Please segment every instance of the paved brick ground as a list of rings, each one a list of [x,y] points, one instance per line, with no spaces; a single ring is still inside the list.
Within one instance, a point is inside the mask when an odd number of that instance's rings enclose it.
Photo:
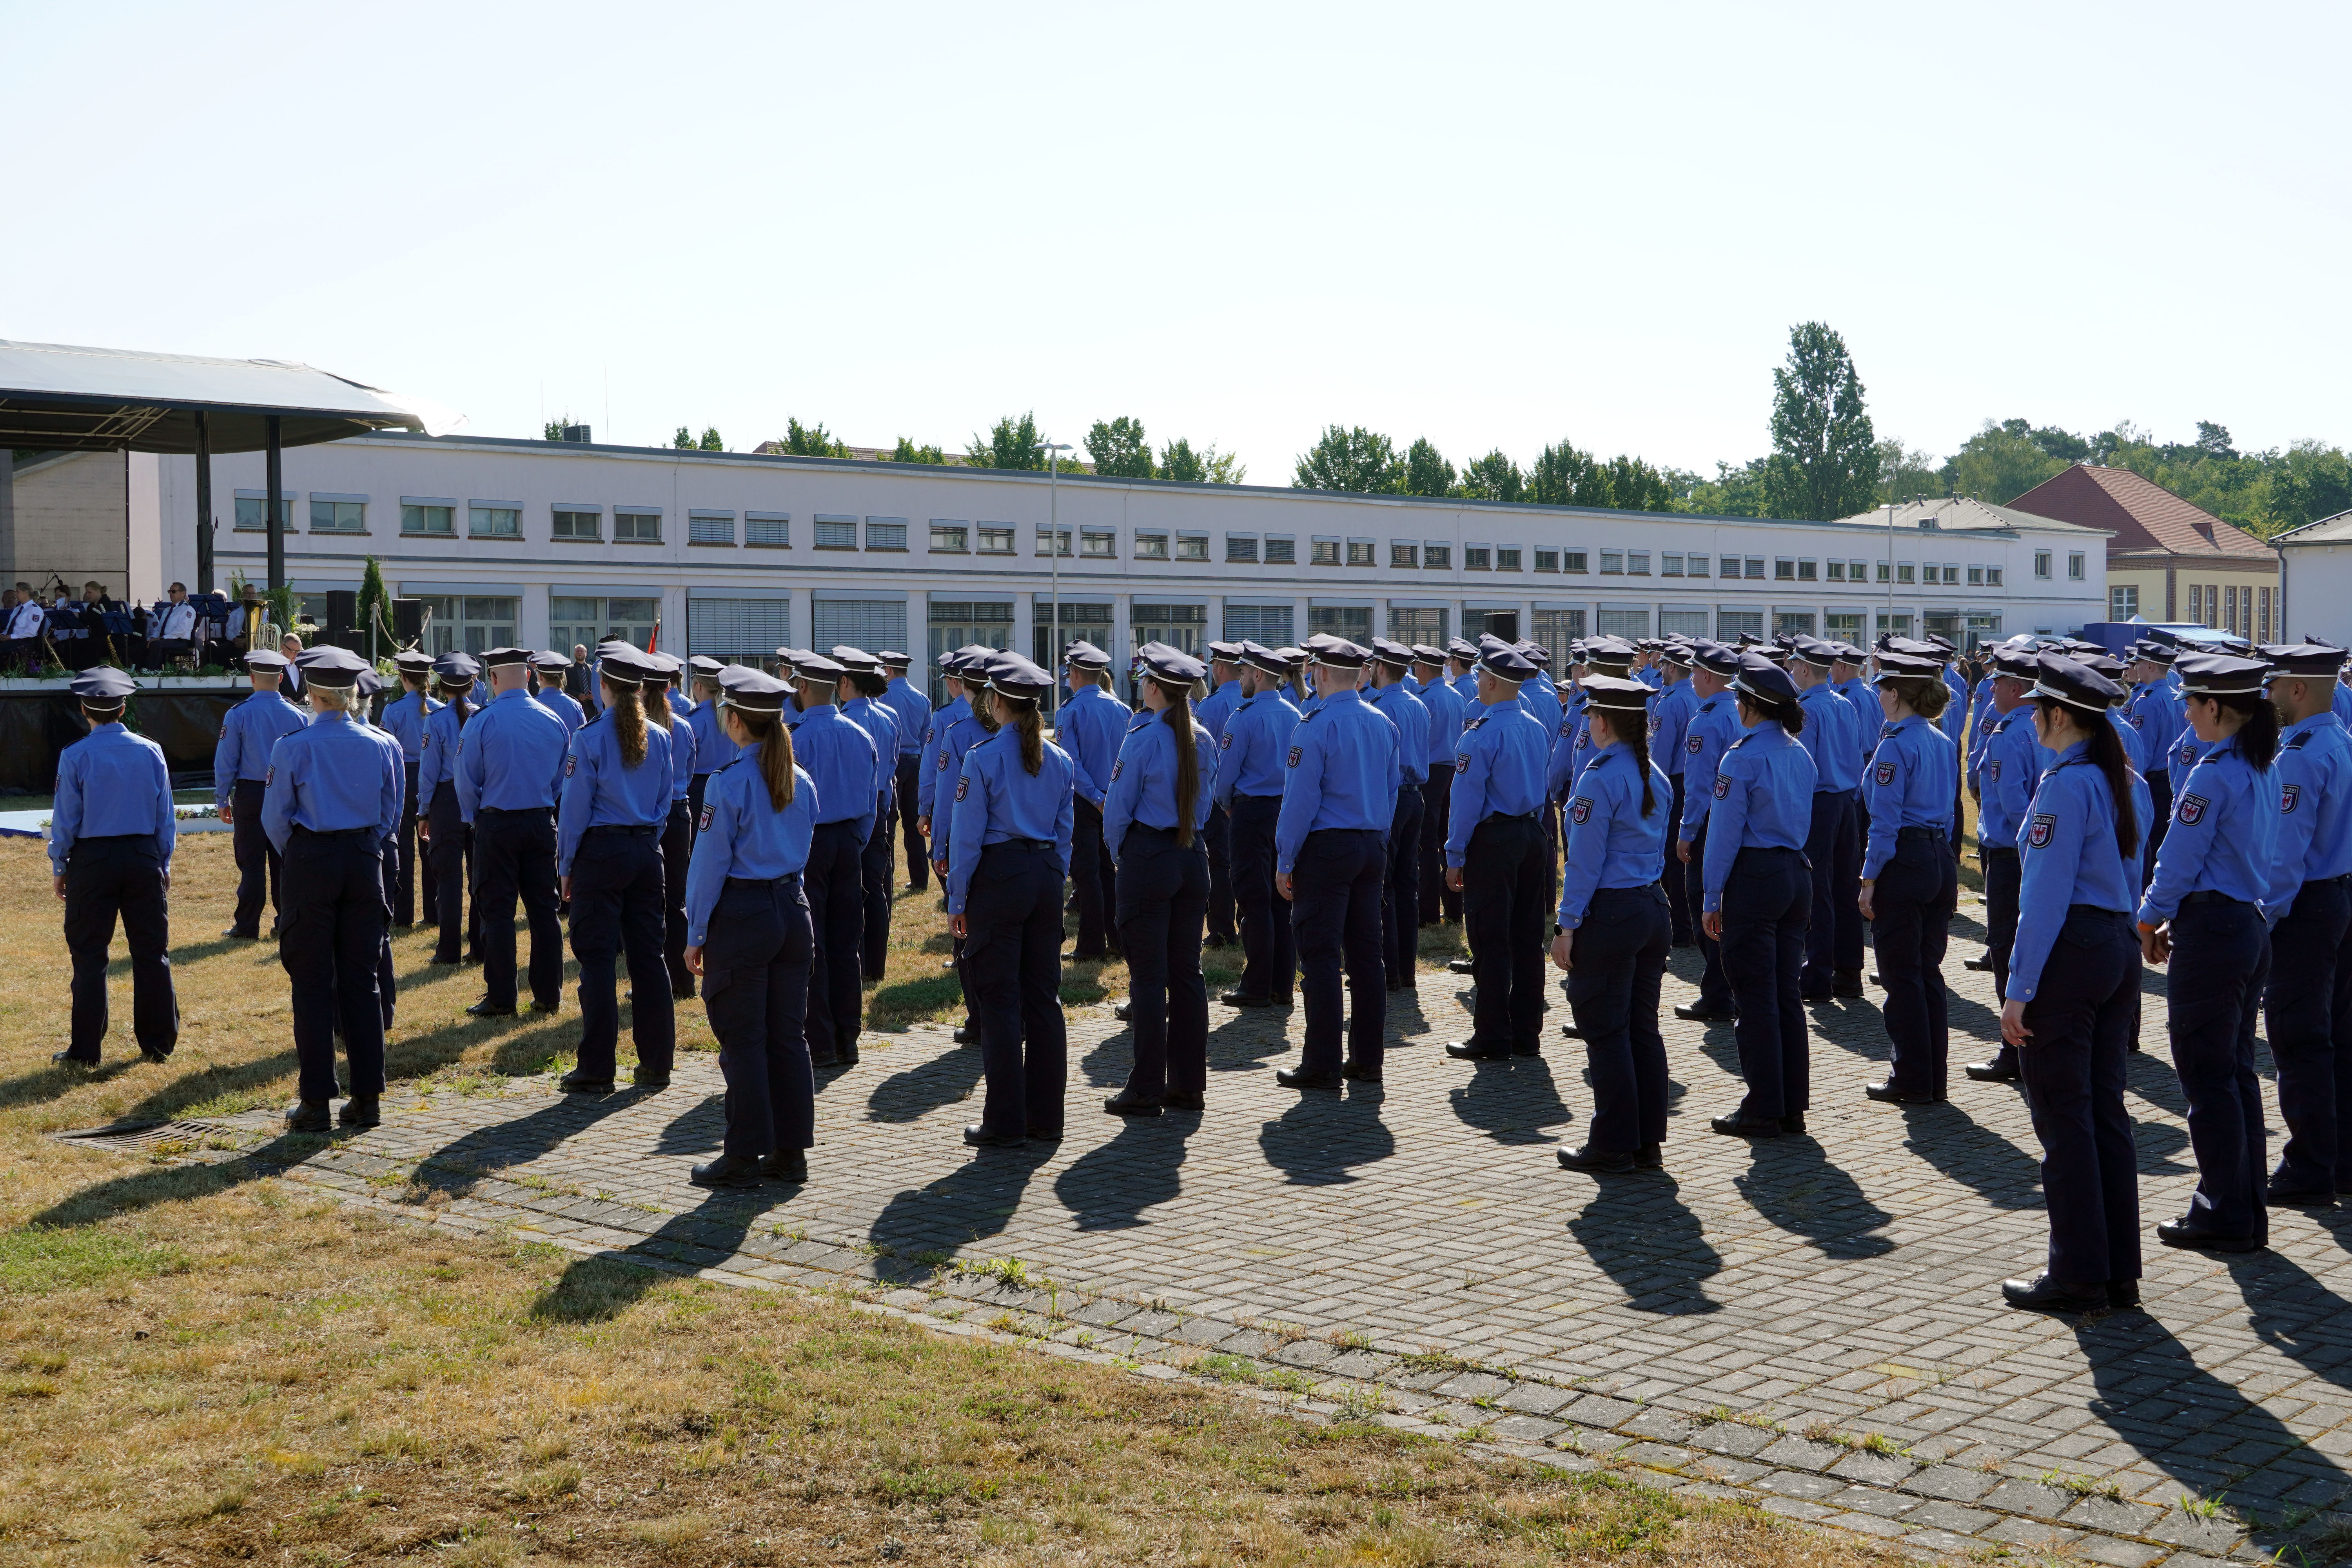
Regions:
[[[1214,1009],[1208,1111],[1123,1122],[1094,1109],[1124,1076],[1127,1037],[1105,1007],[1073,1014],[1069,1137],[1055,1150],[972,1152],[958,1133],[977,1113],[978,1056],[932,1029],[868,1037],[865,1065],[823,1087],[812,1184],[744,1199],[690,1188],[686,1167],[714,1151],[720,1121],[715,1063],[691,1057],[668,1092],[563,1100],[535,1081],[505,1099],[390,1099],[383,1129],[298,1160],[298,1176],[608,1247],[790,1277],[828,1272],[904,1285],[945,1259],[1015,1259],[1091,1305],[1079,1317],[1150,1342],[1211,1344],[1380,1384],[1390,1407],[1558,1447],[1597,1433],[1709,1461],[1660,1465],[1771,1497],[1787,1511],[1950,1552],[2006,1542],[2129,1564],[2308,1542],[2352,1482],[2352,1224],[2340,1213],[2274,1215],[2274,1251],[2229,1261],[2149,1248],[2145,1310],[2064,1321],[2003,1309],[1997,1282],[2036,1267],[2045,1243],[2032,1135],[2018,1092],[1959,1077],[1995,1033],[1989,980],[1960,966],[1981,944],[1968,905],[1955,929],[1953,1101],[1902,1110],[1863,1100],[1886,1053],[1875,1001],[1816,1006],[1811,1135],[1752,1145],[1706,1131],[1738,1092],[1730,1030],[1666,1021],[1675,1106],[1664,1171],[1597,1180],[1559,1170],[1552,1148],[1581,1140],[1589,1102],[1579,1046],[1551,1037],[1547,1060],[1469,1066],[1439,1051],[1467,1026],[1452,977],[1425,974],[1420,997],[1393,1011],[1386,1085],[1299,1096],[1273,1082],[1304,1021]],[[2147,1225],[2179,1212],[2193,1181],[2177,1084],[2164,1053],[2162,974],[2148,975],[2147,1052],[2131,1062]],[[1690,1000],[1696,955],[1678,951],[1666,1003]]]

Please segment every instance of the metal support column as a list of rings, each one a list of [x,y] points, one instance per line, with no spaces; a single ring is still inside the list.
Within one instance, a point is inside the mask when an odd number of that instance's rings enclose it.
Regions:
[[[201,409],[194,414],[195,436],[195,500],[197,518],[196,548],[196,593],[208,595],[215,591],[214,535],[211,455],[207,415]]]
[[[287,585],[284,531],[289,521],[282,512],[281,488],[282,472],[281,416],[273,415],[267,416],[266,473],[264,514],[266,521],[268,588],[272,594]]]

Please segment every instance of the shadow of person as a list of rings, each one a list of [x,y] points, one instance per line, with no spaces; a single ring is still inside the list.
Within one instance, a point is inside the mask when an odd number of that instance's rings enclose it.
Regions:
[[[1722,1258],[1705,1238],[1700,1220],[1680,1201],[1677,1182],[1652,1172],[1599,1178],[1600,1189],[1566,1226],[1592,1260],[1622,1290],[1632,1310],[1665,1315],[1696,1315],[1720,1310],[1720,1305],[1707,1297],[1700,1283],[1722,1271]]]
[[[1288,1055],[1293,1048],[1288,1034],[1288,1023],[1297,1013],[1262,1008],[1229,1009],[1213,1001],[1211,1012],[1212,1026],[1207,1042],[1208,1066],[1212,1072],[1254,1071],[1262,1068],[1270,1059]]]
[[[1449,1104],[1457,1119],[1497,1142],[1520,1145],[1552,1142],[1558,1135],[1549,1130],[1571,1125],[1575,1116],[1561,1098],[1548,1060],[1539,1057],[1460,1064],[1471,1068],[1468,1079],[1449,1090]]]
[[[725,1099],[723,1091],[692,1100],[662,1129],[652,1152],[660,1155],[681,1155],[714,1153],[721,1148],[725,1131]]]
[[[2352,1318],[2352,1307],[2284,1253],[2271,1250],[2231,1258],[2228,1271],[2247,1302],[2250,1326],[2257,1337],[2315,1375],[2340,1388],[2352,1389],[2352,1365],[2346,1362],[2341,1326]]]
[[[711,1266],[737,1254],[756,1222],[774,1205],[776,1191],[764,1188],[706,1192],[693,1208],[666,1217],[663,1223],[628,1247],[576,1259],[531,1304],[528,1312],[534,1321],[579,1323],[608,1321],[622,1314],[659,1284],[664,1277]]]
[[[333,1135],[281,1133],[252,1150],[218,1163],[160,1166],[102,1181],[68,1194],[25,1221],[26,1229],[79,1227],[167,1203],[178,1203],[218,1194],[259,1178],[277,1175],[339,1142]]]
[[[625,1092],[601,1096],[565,1095],[521,1116],[473,1129],[418,1159],[411,1180],[417,1187],[442,1192],[453,1198],[466,1195],[481,1180],[532,1162],[608,1117],[629,1108],[643,1097]]]
[[[868,1240],[878,1248],[904,1258],[929,1250],[947,1251],[1003,1232],[1039,1167],[1055,1154],[1052,1145],[1032,1142],[1018,1148],[972,1150],[966,1164],[919,1188],[903,1189],[889,1199],[868,1226]]]
[[[976,1044],[951,1047],[876,1083],[867,1099],[867,1121],[887,1123],[910,1123],[938,1108],[969,1100],[982,1076],[982,1053]]]
[[[1143,1211],[1176,1198],[1182,1190],[1181,1169],[1187,1153],[1186,1117],[1127,1118],[1113,1140],[1090,1150],[1058,1174],[1053,1190],[1081,1232],[1129,1228],[1145,1224]]]
[[[1735,1177],[1735,1186],[1758,1215],[1777,1227],[1801,1237],[1829,1258],[1859,1258],[1882,1256],[1893,1250],[1893,1240],[1876,1233],[1893,1217],[1874,1205],[1847,1173],[1828,1161],[1822,1149],[1809,1136],[1797,1136],[1761,1141],[1751,1145],[1751,1164]]]
[[[1949,1179],[1967,1186],[1996,1206],[2011,1210],[2042,1207],[2039,1157],[2023,1152],[2004,1137],[1977,1123],[1954,1102],[1940,1105],[1900,1108],[1905,1120],[1905,1147]]]
[[[1352,1169],[1387,1159],[1395,1150],[1394,1137],[1379,1118],[1383,1097],[1381,1086],[1350,1084],[1339,1094],[1308,1089],[1277,1119],[1262,1123],[1259,1142],[1266,1162],[1284,1172],[1290,1184],[1338,1184],[1358,1180]]]
[[[1126,1084],[1133,1067],[1134,1038],[1132,1029],[1124,1027],[1097,1043],[1080,1058],[1078,1065],[1087,1085],[1097,1089],[1116,1089]]]

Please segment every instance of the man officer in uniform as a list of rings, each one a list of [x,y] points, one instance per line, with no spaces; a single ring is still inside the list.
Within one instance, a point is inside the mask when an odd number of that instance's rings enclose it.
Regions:
[[[1372,639],[1370,702],[1394,723],[1399,732],[1402,777],[1388,837],[1383,907],[1383,954],[1388,991],[1417,990],[1420,838],[1424,809],[1423,783],[1428,774],[1430,711],[1406,685],[1413,655],[1408,647],[1386,638]]]
[[[1210,876],[1210,886],[1205,947],[1215,949],[1230,946],[1238,941],[1230,857],[1230,826],[1223,806],[1214,805],[1205,831]],[[1241,702],[1241,644],[1213,640],[1208,644],[1210,692],[1194,706],[1193,721],[1207,729],[1222,748],[1223,727]]]
[[[1529,660],[1500,643],[1488,647],[1479,660],[1478,703],[1458,745],[1445,849],[1447,884],[1463,895],[1465,933],[1473,952],[1475,995],[1472,1039],[1448,1043],[1447,1054],[1459,1059],[1484,1060],[1539,1056],[1548,880],[1541,821],[1550,737],[1543,725],[1518,700],[1519,685],[1538,673]]]
[[[1246,640],[1240,645],[1242,701],[1225,719],[1213,792],[1230,826],[1231,868],[1244,966],[1239,984],[1218,999],[1234,1006],[1287,1008],[1292,1005],[1296,956],[1287,907],[1276,892],[1276,837],[1289,747],[1300,716],[1284,690],[1286,664],[1274,650]]]
[[[253,693],[226,714],[215,751],[215,805],[220,819],[233,829],[233,856],[239,876],[232,925],[222,934],[233,940],[260,940],[259,918],[265,891],[274,912],[280,909],[282,867],[278,852],[262,829],[261,812],[270,755],[278,740],[306,726],[310,716],[281,694],[280,680],[288,663],[280,654],[260,649],[245,657]]]
[[[481,656],[494,696],[461,730],[455,787],[462,820],[471,827],[485,994],[466,1011],[476,1016],[512,1016],[518,1005],[516,903],[520,899],[531,935],[529,971],[533,1013],[554,1013],[560,1005],[563,956],[558,906],[555,816],[569,738],[562,720],[529,692],[530,650],[504,647]]]

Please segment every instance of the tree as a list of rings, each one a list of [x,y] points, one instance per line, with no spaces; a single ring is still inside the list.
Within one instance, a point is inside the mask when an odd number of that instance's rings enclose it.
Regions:
[[[2003,505],[2069,467],[2068,462],[2052,455],[2022,419],[2012,419],[1998,425],[1989,419],[1946,465],[1942,473],[1944,493],[1969,496]]]
[[[552,442],[560,442],[565,439],[564,433],[565,427],[573,422],[568,412],[559,417],[546,421],[543,426],[542,439]]]
[[[2315,441],[2299,441],[2291,447],[2270,476],[2267,511],[2275,530],[2295,527],[2352,509],[2352,463],[2342,449],[2325,447]]]
[[[998,419],[985,437],[975,433],[967,449],[967,462],[977,467],[1011,469],[1041,469],[1048,467],[1033,412],[1025,412],[1016,419],[1009,416]]]
[[[1153,454],[1141,422],[1123,415],[1107,422],[1096,421],[1083,441],[1097,475],[1128,478],[1149,479],[1155,477]]]
[[[707,426],[699,438],[699,449],[709,451],[722,451],[726,449],[719,433],[715,426]]]
[[[1219,451],[1214,443],[1210,443],[1202,450],[1201,459],[1203,466],[1205,482],[1213,484],[1236,485],[1242,483],[1247,470],[1240,461],[1237,454]]]
[[[1564,440],[1545,447],[1528,469],[1524,500],[1536,505],[1605,507],[1609,505],[1607,479],[1591,456]]]
[[[1399,475],[1399,461],[1391,437],[1368,431],[1360,426],[1344,427],[1329,425],[1312,448],[1297,458],[1293,488],[1369,493],[1386,493],[1394,490]]]
[[[1924,450],[1907,448],[1900,438],[1889,437],[1879,441],[1880,476],[1877,500],[1882,505],[1889,501],[1906,501],[1922,496],[1941,496],[1949,492],[1937,458]]]
[[[805,427],[794,417],[788,416],[786,435],[782,444],[784,451],[793,455],[836,458],[845,458],[850,455],[847,447],[835,438],[821,422]]]
[[[1465,467],[1461,473],[1460,493],[1467,499],[1516,503],[1522,500],[1526,481],[1517,464],[1498,447]]]
[[[1604,504],[1622,510],[1663,512],[1673,510],[1674,491],[1665,476],[1642,459],[1622,454],[1609,461],[1605,472],[1609,499]]]
[[[1207,481],[1207,466],[1202,456],[1194,451],[1188,439],[1181,437],[1168,444],[1162,450],[1160,463],[1160,478],[1181,482],[1202,483]]]
[[[903,436],[898,438],[890,459],[895,462],[943,465],[947,462],[943,449],[935,445],[918,445]]]
[[[1842,336],[1822,322],[1804,322],[1791,329],[1788,362],[1773,373],[1775,394],[1770,429],[1774,448],[1766,471],[1766,497],[1771,516],[1830,521],[1869,510],[1875,500],[1879,478],[1879,455],[1864,401],[1864,391]]]
[[[694,449],[695,441],[688,427],[682,425],[677,428],[673,441],[673,447],[683,449]]]
[[[1456,480],[1455,468],[1426,437],[1416,439],[1407,450],[1397,477],[1397,486],[1402,494],[1429,497],[1443,497],[1454,493]]]
[[[399,646],[390,616],[390,595],[377,558],[369,554],[364,559],[363,577],[357,599],[358,629],[363,637],[372,627],[375,633],[374,648],[386,657]]]
[[[2235,460],[2240,455],[2231,444],[2231,437],[2227,427],[2215,423],[2200,420],[2196,423],[2197,433],[2195,448],[2210,457]]]
[[[1685,476],[1691,481],[1681,489],[1675,510],[1697,514],[1724,517],[1760,517],[1765,515],[1765,476],[1769,459],[1759,458],[1738,466],[1718,460],[1714,479],[1700,479],[1695,475]]]

